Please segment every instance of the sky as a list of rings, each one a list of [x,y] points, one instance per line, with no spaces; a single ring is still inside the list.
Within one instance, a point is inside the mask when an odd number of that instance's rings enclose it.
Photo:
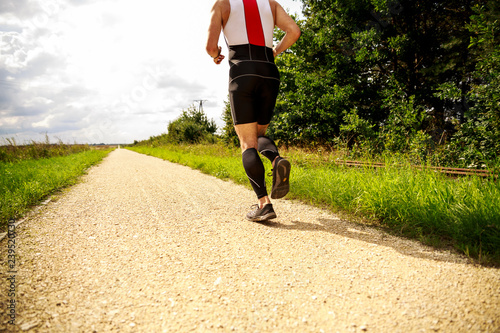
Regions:
[[[199,100],[203,100],[203,110],[219,127],[223,127],[222,114],[227,94],[228,63],[226,58],[220,66],[215,65],[205,51],[208,24],[213,0],[160,1],[156,0],[0,0],[0,146],[12,138],[19,144],[44,141],[47,135],[51,142],[78,143],[130,143],[167,132],[168,124],[191,106],[199,107]],[[277,0],[290,14],[301,13],[301,0]],[[221,34],[220,44],[227,57],[226,46]]]

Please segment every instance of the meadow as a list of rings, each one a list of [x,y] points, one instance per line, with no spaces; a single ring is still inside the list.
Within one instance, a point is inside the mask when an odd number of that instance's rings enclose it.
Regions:
[[[24,160],[33,160],[42,158],[46,158],[58,156],[63,156],[89,150],[91,146],[80,144],[65,144],[61,142],[54,144],[50,143],[48,137],[47,137],[45,142],[39,142],[33,141],[28,144],[18,145],[14,139],[7,139],[5,140],[7,144],[0,146],[0,162],[14,162]]]
[[[452,247],[483,264],[500,264],[500,183],[494,178],[483,178],[476,176],[452,178],[430,169],[419,170],[401,160],[385,159],[386,168],[363,167],[359,168],[350,168],[337,163],[340,157],[329,153],[296,149],[282,150],[282,155],[288,157],[292,164],[291,189],[287,199],[296,199],[314,205],[327,208],[347,219],[383,228],[392,233],[417,239],[426,244],[437,247]],[[241,162],[240,149],[206,144],[203,145],[170,145],[159,147],[135,146],[128,149],[185,165],[222,179],[228,179],[251,188]],[[265,171],[270,172],[270,162],[264,159]],[[270,189],[270,176],[267,183]]]
[[[51,194],[67,186],[74,184],[87,169],[101,161],[111,150],[97,150],[85,145],[70,145],[39,143],[33,143],[29,145],[17,146],[18,145],[1,146],[0,153],[3,158],[0,162],[0,232],[5,232],[9,219],[17,219],[21,217],[33,207]]]

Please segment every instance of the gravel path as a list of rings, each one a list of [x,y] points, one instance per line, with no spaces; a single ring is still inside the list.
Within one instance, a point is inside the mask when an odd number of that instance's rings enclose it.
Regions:
[[[500,332],[500,270],[474,266],[460,256],[427,248],[415,242],[390,236],[379,231],[340,220],[329,212],[288,200],[273,201],[278,218],[265,224],[248,222],[243,218],[255,200],[253,192],[245,188],[166,161],[121,149],[113,152],[99,165],[91,169],[82,182],[68,189],[17,228],[16,243],[16,326],[8,325],[6,316],[8,279],[1,279],[2,314],[0,330],[39,332],[272,332]],[[5,238],[0,244],[2,270],[6,270],[7,242]]]

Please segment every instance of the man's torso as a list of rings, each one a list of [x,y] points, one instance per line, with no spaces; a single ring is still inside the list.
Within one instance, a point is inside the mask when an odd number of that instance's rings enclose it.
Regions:
[[[222,15],[224,33],[228,45],[240,45],[249,44],[261,46],[273,47],[274,20],[274,2],[269,0],[223,0]]]

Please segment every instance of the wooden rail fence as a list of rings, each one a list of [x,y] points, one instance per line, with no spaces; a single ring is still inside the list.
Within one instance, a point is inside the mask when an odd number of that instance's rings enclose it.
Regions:
[[[489,177],[498,178],[498,174],[493,174],[487,170],[475,169],[457,168],[439,167],[435,167],[421,166],[415,165],[414,168],[422,170],[423,169],[435,170],[436,172],[440,172],[446,174],[450,176],[467,176],[474,175],[482,177]],[[372,162],[350,161],[335,161],[336,164],[341,165],[352,167],[362,167],[385,168],[385,163]]]

